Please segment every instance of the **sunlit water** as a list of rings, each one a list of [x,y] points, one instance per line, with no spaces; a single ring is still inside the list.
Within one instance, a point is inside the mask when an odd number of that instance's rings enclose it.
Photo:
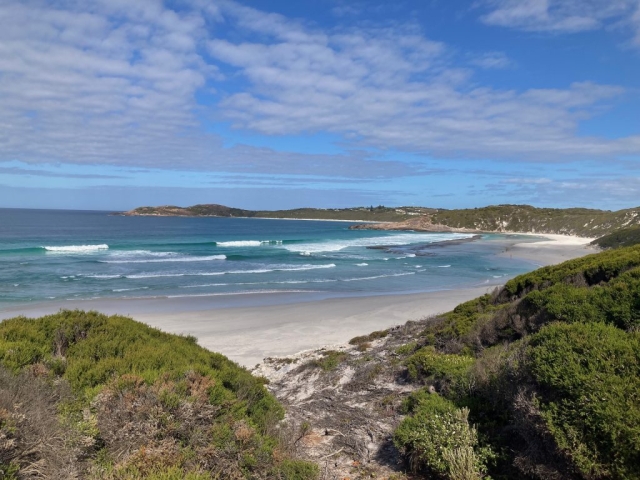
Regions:
[[[469,240],[470,234],[391,232],[349,230],[349,223],[339,222],[221,218],[136,217],[111,216],[104,212],[24,210],[0,210],[0,306],[30,302],[98,298],[211,296],[246,293],[315,292],[338,296],[418,292],[495,283],[535,268],[531,263],[495,255],[505,247],[505,236],[484,234],[480,240],[449,244],[440,243],[449,240]]]

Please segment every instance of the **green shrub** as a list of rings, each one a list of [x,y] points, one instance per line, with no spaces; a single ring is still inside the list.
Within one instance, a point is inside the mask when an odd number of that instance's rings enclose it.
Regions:
[[[630,329],[640,326],[640,268],[633,268],[607,283],[589,288],[579,287],[562,283],[554,285],[544,290],[533,291],[525,297],[524,302],[539,312],[544,312],[549,319],[570,323],[581,322],[606,322],[623,329]]]
[[[506,283],[502,294],[498,297],[498,301],[505,302],[509,301],[514,297],[520,297],[533,290],[540,290],[565,281],[573,283],[578,282],[585,285],[594,285],[602,282],[606,282],[629,270],[640,266],[640,245],[623,248],[582,257],[565,262],[559,265],[544,267],[527,274],[521,275],[511,280]]]
[[[591,243],[605,249],[614,248],[626,247],[640,244],[640,226],[633,226],[635,227],[623,228],[615,231],[596,240]]]
[[[598,323],[582,324],[565,324],[557,323],[546,327],[531,338],[528,363],[524,367],[532,376],[539,386],[539,407],[545,422],[560,450],[573,462],[585,478],[640,478],[640,333],[627,333],[612,326]]]
[[[417,342],[413,341],[401,346],[397,347],[395,351],[396,354],[404,356],[409,355],[415,352],[418,346]]]
[[[306,461],[298,460],[285,460],[279,467],[279,475],[282,480],[315,480],[319,475],[319,469],[317,465]]]
[[[320,368],[324,371],[331,371],[336,369],[342,362],[346,360],[347,354],[343,352],[336,351],[330,350],[322,353],[322,358],[316,359],[309,362],[309,366],[317,368]]]
[[[381,331],[375,331],[367,335],[354,337],[349,342],[349,344],[354,345],[358,345],[362,344],[369,343],[378,339],[385,338],[389,334],[388,330]]]
[[[468,409],[457,409],[453,403],[435,394],[423,394],[415,398],[411,409],[413,414],[402,421],[394,433],[394,444],[408,457],[413,470],[426,470],[439,475],[457,479],[465,478],[469,479],[482,478],[486,470],[486,463],[492,455],[489,449],[479,447],[477,431],[468,424]]]
[[[74,396],[55,406],[65,421],[81,436],[101,446],[99,451],[86,450],[85,458],[95,457],[96,478],[115,479],[160,479],[187,478],[195,480],[244,476],[267,479],[287,458],[274,458],[273,453],[278,441],[271,434],[284,415],[284,409],[264,387],[264,382],[221,355],[205,350],[190,338],[165,333],[121,316],[108,317],[95,312],[63,311],[57,314],[36,319],[14,318],[0,323],[0,366],[16,371],[20,369],[68,381]]]
[[[472,357],[450,354],[442,354],[437,352],[434,347],[428,346],[422,348],[412,355],[405,361],[410,377],[415,380],[422,379],[422,380],[431,379],[446,382],[453,385],[462,384],[467,376],[470,368],[474,361]]]

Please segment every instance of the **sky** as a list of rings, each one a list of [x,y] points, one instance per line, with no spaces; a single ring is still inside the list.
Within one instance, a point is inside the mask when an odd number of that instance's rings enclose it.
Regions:
[[[0,0],[0,207],[123,210],[145,205],[216,203],[251,209],[310,207],[332,208],[371,205],[465,208],[508,203],[552,207],[626,208],[640,206],[640,0],[313,0],[298,2],[279,0]]]

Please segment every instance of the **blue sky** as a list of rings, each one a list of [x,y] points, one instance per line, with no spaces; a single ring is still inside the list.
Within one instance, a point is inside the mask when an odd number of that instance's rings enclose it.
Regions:
[[[640,0],[501,0],[317,1],[115,0],[79,1],[7,0],[0,3],[0,207],[122,209],[152,204],[220,203],[247,208],[336,207],[376,204],[459,208],[501,203],[527,203],[539,206],[619,209],[640,204]]]

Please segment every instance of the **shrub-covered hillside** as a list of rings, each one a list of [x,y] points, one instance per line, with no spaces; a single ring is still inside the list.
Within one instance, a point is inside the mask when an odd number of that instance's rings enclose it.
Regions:
[[[562,209],[538,208],[527,205],[495,205],[482,208],[450,210],[441,209],[429,216],[432,223],[445,225],[451,227],[487,231],[524,232],[551,233],[582,236],[587,237],[598,237],[623,227],[636,225],[640,224],[640,208],[615,211],[607,211],[579,208]]]
[[[626,228],[617,230],[592,242],[592,245],[595,245],[605,249],[614,248],[625,247],[640,244],[640,226]]]
[[[513,279],[500,291],[458,306],[454,311],[435,320],[419,336],[404,361],[412,381],[434,387],[437,393],[420,390],[413,394],[405,405],[408,416],[395,431],[395,443],[407,456],[415,469],[450,478],[480,478],[487,472],[494,478],[531,478],[640,479],[640,246],[593,255],[536,271]]]
[[[317,475],[317,466],[291,459],[287,433],[277,426],[284,410],[265,389],[262,381],[222,356],[199,347],[193,338],[167,334],[120,316],[109,317],[93,312],[63,311],[40,319],[14,318],[0,324],[0,478],[16,479],[51,478],[200,480],[211,479],[314,479]]]

